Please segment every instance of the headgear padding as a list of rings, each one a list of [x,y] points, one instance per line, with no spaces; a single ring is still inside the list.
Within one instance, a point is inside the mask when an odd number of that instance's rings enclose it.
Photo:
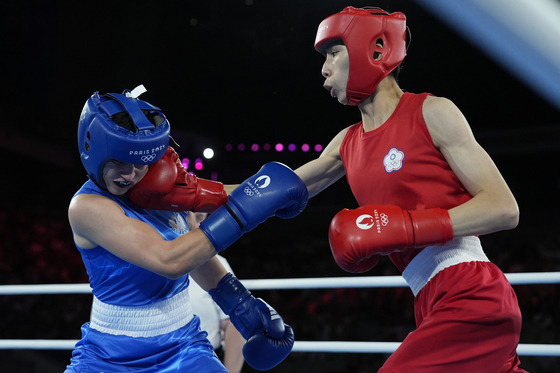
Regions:
[[[113,159],[126,163],[138,165],[147,165],[155,162],[163,156],[169,144],[170,127],[169,123],[159,108],[128,94],[118,94],[112,93],[101,95],[96,91],[86,102],[81,114],[78,127],[78,144],[81,160],[90,178],[100,186],[105,187],[102,175],[102,168],[107,161]],[[134,125],[134,130],[126,129],[113,121],[112,116],[122,112],[128,113]],[[151,122],[142,110],[146,110],[150,116],[155,116],[156,125]]]
[[[406,55],[406,17],[402,12],[390,13],[378,8],[361,8],[347,7],[342,11],[330,16],[323,20],[319,25],[314,45],[316,50],[323,53],[326,46],[337,40],[341,40],[345,45],[348,51],[350,71],[347,86],[348,105],[355,105],[371,95],[381,80],[385,77],[403,61]]]

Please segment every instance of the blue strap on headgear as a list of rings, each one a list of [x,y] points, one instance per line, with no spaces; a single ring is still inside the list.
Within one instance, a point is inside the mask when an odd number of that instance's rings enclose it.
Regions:
[[[102,177],[102,169],[107,160],[114,159],[126,163],[141,165],[154,163],[164,155],[169,143],[170,124],[158,107],[137,98],[145,89],[141,86],[134,90],[135,94],[126,91],[122,94],[111,93],[100,96],[97,91],[87,100],[82,111],[78,127],[78,146],[82,162],[90,178],[100,186],[105,187]],[[120,126],[112,120],[112,116],[122,112],[127,112],[137,129],[133,131]],[[162,122],[158,125],[153,124],[142,110],[160,117]]]

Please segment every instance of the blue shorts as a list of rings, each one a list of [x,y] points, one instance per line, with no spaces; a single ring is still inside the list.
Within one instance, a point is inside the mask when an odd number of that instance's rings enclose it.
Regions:
[[[71,358],[71,362],[64,373],[102,373],[138,372],[145,373],[195,372],[216,373],[227,373],[227,371],[215,353],[211,344],[207,338],[207,333],[200,330],[200,322],[198,317],[194,317],[187,325],[172,332],[154,337],[133,337],[103,333],[89,327],[89,322],[82,326],[82,338],[76,345]]]

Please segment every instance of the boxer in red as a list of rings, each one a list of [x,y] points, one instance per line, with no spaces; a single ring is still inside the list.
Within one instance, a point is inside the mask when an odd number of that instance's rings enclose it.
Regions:
[[[504,275],[485,255],[477,236],[516,227],[519,217],[516,200],[491,158],[476,141],[465,117],[451,100],[426,93],[416,94],[402,91],[397,82],[400,66],[406,55],[407,25],[404,13],[388,13],[378,8],[347,8],[321,21],[316,37],[314,48],[325,56],[322,72],[325,87],[341,104],[358,106],[363,120],[340,131],[318,158],[298,168],[296,172],[307,186],[310,196],[314,196],[345,175],[360,208],[342,210],[333,218],[329,231],[329,240],[335,261],[346,271],[360,273],[372,269],[383,255],[387,255],[400,271],[415,295],[415,312],[417,327],[384,364],[379,372],[523,372],[516,350],[521,330],[521,315],[516,296]]]

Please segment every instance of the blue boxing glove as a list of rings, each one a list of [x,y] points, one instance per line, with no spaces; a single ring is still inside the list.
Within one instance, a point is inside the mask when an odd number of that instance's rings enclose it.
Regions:
[[[275,216],[283,218],[291,218],[299,214],[306,206],[308,199],[308,191],[306,186],[303,182],[289,167],[277,162],[271,162],[266,164],[254,175],[246,180],[230,193],[228,203],[219,208],[200,224],[200,228],[209,239],[218,252],[225,249],[237,240],[243,234],[250,231],[270,217]]]
[[[250,366],[258,370],[269,370],[276,366],[288,356],[294,346],[294,334],[292,328],[286,324],[276,311],[260,298],[254,298],[251,294],[233,274],[229,273],[221,279],[216,288],[209,291],[213,299],[230,318],[231,322],[247,341],[244,345],[242,350],[245,359]]]

